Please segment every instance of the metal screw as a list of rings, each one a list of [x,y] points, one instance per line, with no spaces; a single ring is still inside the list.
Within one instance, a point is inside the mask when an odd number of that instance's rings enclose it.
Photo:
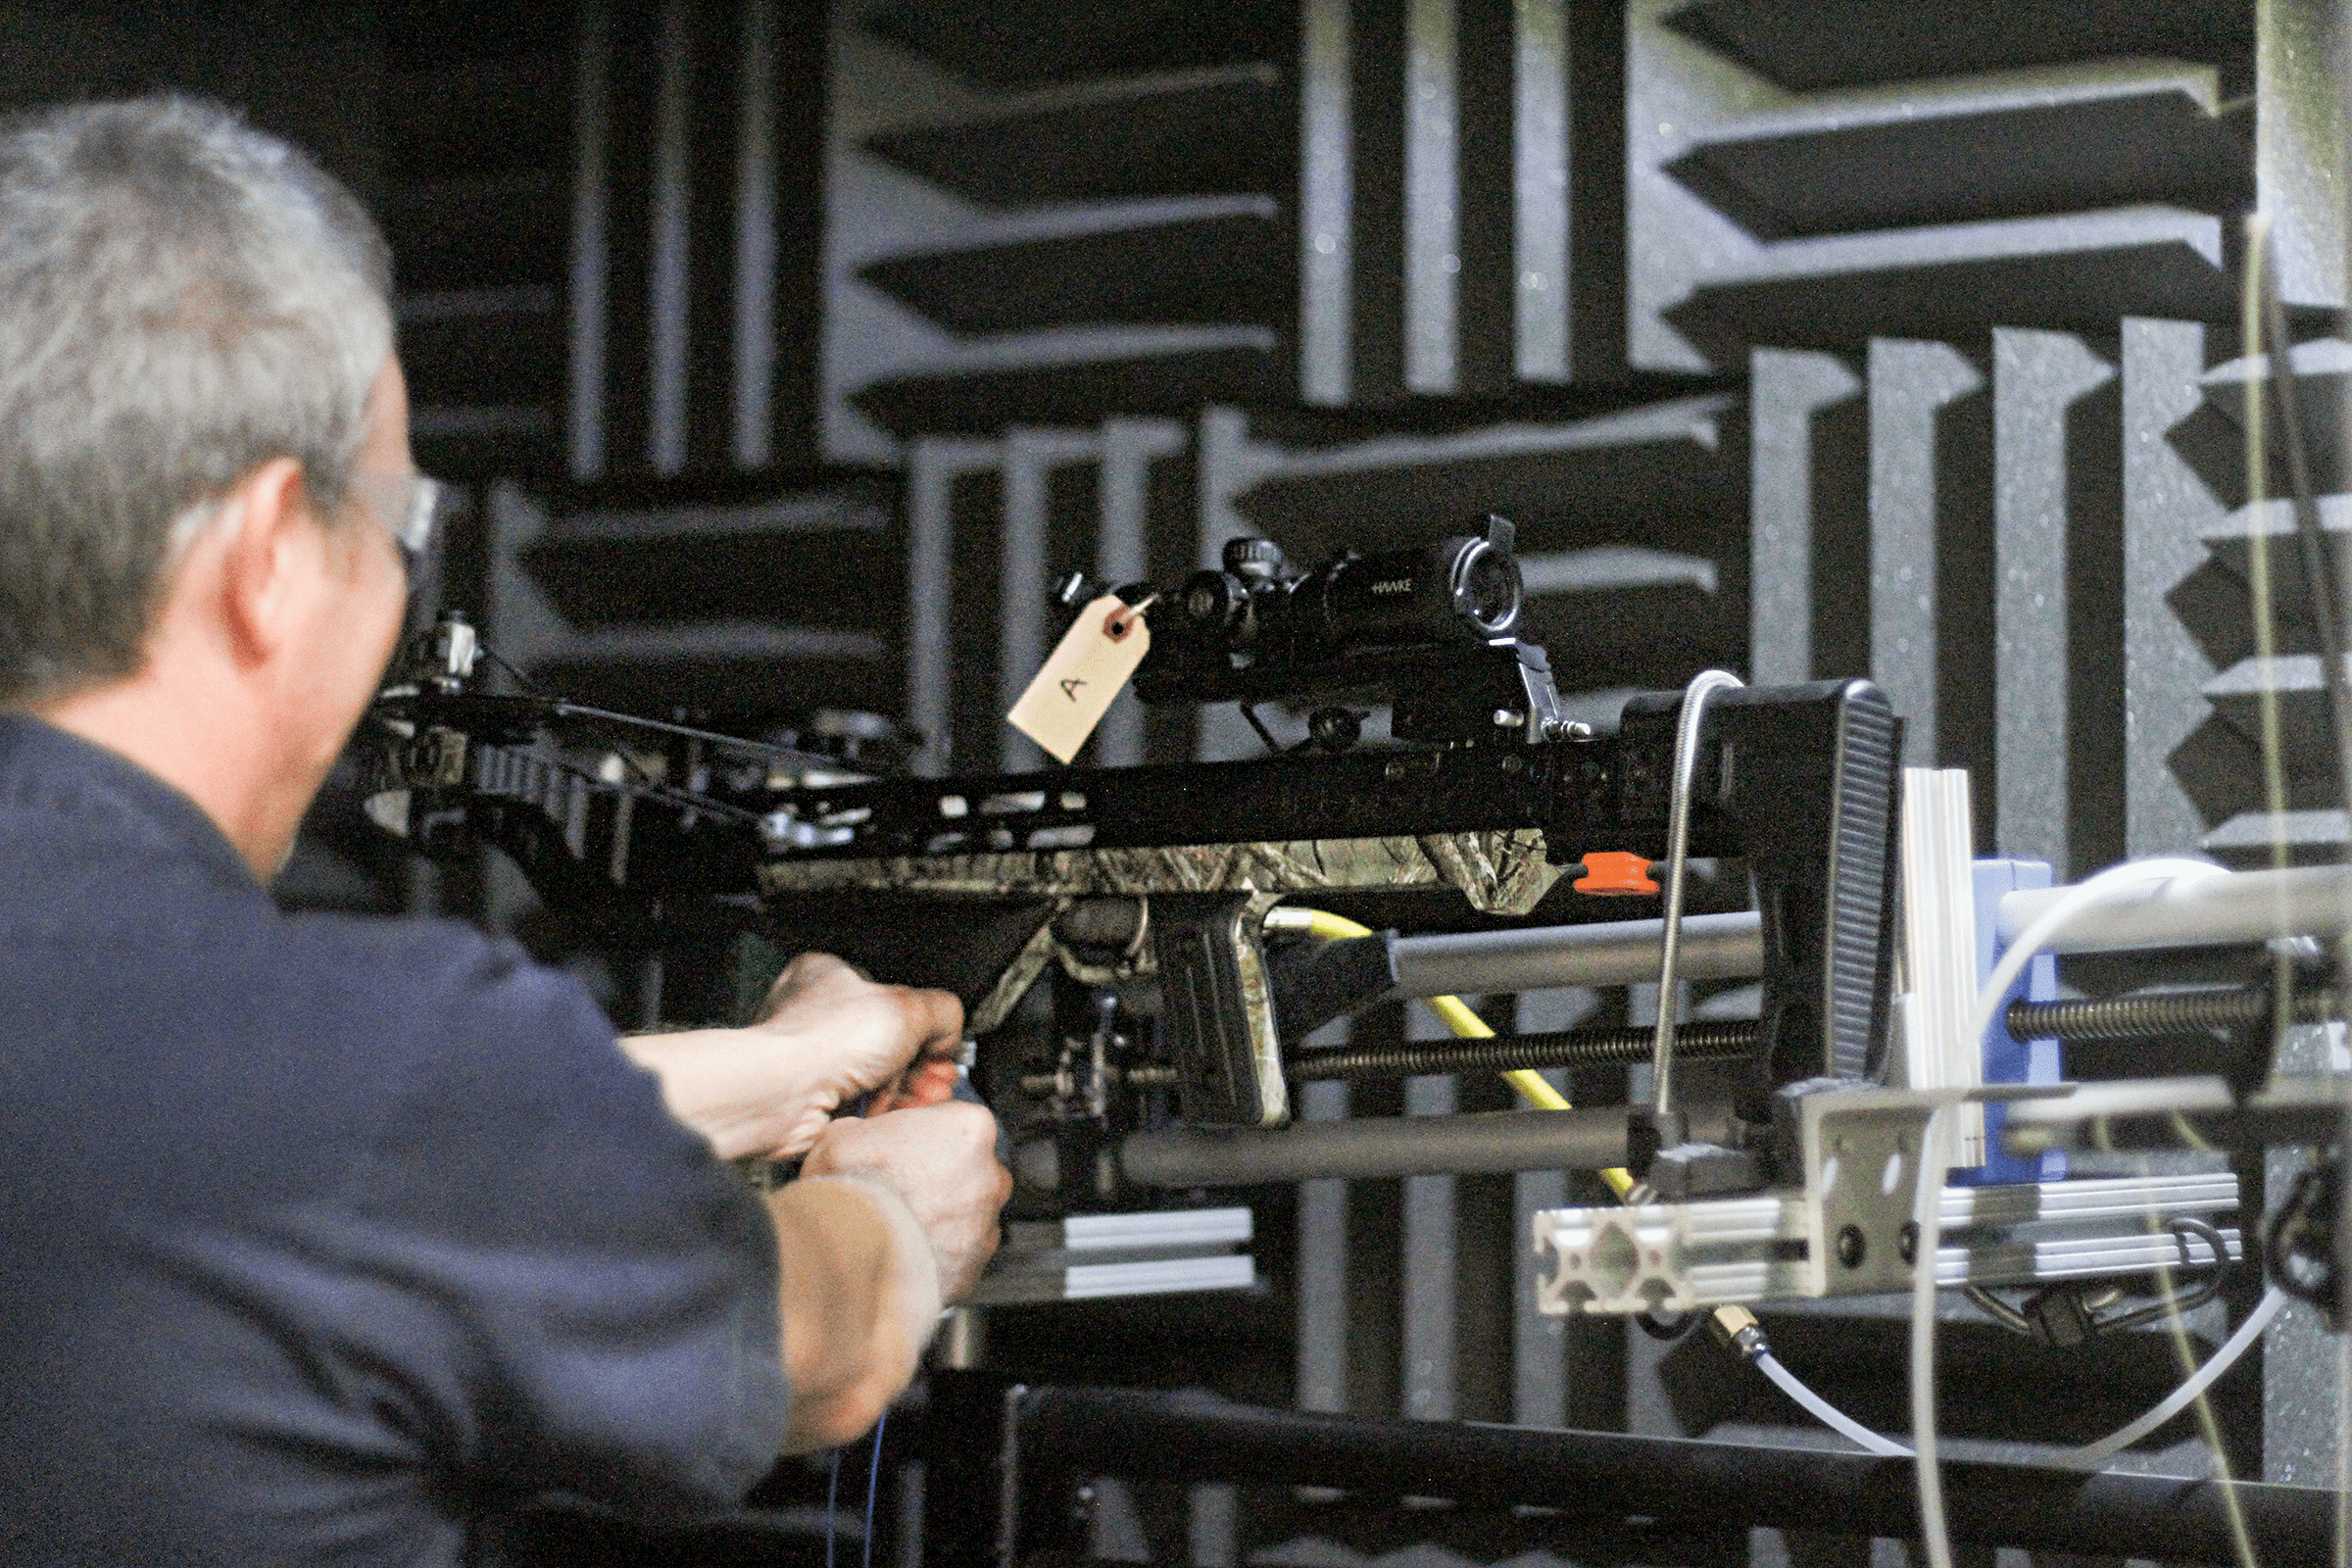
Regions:
[[[1310,736],[1318,747],[1328,752],[1338,753],[1351,749],[1362,736],[1362,716],[1348,709],[1323,708],[1315,710],[1310,716],[1309,724]]]
[[[1915,1262],[1918,1250],[1919,1228],[1915,1221],[1906,1221],[1898,1233],[1898,1254],[1902,1262],[1908,1265]]]
[[[1836,1252],[1841,1264],[1849,1269],[1859,1267],[1866,1253],[1866,1243],[1863,1233],[1857,1226],[1849,1224],[1840,1229],[1836,1239]]]

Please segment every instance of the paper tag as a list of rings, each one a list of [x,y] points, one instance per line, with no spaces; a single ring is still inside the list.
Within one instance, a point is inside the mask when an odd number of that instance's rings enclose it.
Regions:
[[[1149,651],[1151,634],[1141,612],[1150,600],[1131,608],[1115,594],[1105,594],[1086,606],[1007,716],[1009,722],[1062,763],[1070,762]]]

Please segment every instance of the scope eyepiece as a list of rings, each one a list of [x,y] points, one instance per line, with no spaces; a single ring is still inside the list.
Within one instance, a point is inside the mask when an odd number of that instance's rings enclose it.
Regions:
[[[1524,599],[1524,581],[1515,558],[1487,539],[1469,540],[1455,557],[1449,576],[1454,612],[1489,637],[1506,635],[1516,623]]]
[[[1196,634],[1230,647],[1247,646],[1250,632],[1250,585],[1234,573],[1207,568],[1188,578],[1178,597],[1181,610]]]

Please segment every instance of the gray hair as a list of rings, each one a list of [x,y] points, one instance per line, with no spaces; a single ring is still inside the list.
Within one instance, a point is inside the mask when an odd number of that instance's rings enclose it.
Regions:
[[[221,106],[172,95],[50,110],[0,122],[0,706],[39,701],[135,672],[180,548],[236,481],[272,458],[299,462],[313,509],[325,517],[339,506],[364,438],[366,401],[392,349],[389,254],[380,233],[354,196],[301,152],[249,126]]]

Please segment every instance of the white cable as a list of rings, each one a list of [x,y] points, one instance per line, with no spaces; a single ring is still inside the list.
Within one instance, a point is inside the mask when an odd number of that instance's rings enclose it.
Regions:
[[[1916,1452],[1854,1421],[1797,1379],[1765,1348],[1749,1357],[1792,1399],[1830,1427],[1877,1455],[1918,1458],[1923,1534],[1931,1568],[1952,1568],[1936,1454],[1936,1416],[1933,1383],[1935,1272],[1932,1263],[1915,1269],[1911,1344],[1912,1411]],[[2032,957],[2079,909],[2112,887],[2122,883],[2227,875],[2226,869],[2205,861],[2175,858],[2126,862],[2069,889],[2019,935],[1979,993],[1966,1038],[1982,1039],[2002,1000]],[[2150,1411],[2105,1439],[2056,1455],[2050,1463],[2063,1468],[2092,1469],[2156,1429],[2195,1399],[2254,1344],[2285,1301],[2282,1293],[2273,1287],[2233,1336],[2199,1370]],[[1948,1118],[1940,1109],[1929,1117],[1915,1185],[1914,1223],[1922,1239],[1938,1235]],[[1932,1260],[1935,1248],[1926,1244],[1919,1251]]]
[[[1910,1403],[1923,1544],[1930,1568],[1953,1568],[1937,1454],[1937,1413],[1934,1384],[1936,1265],[1940,1232],[1940,1203],[1948,1155],[1949,1111],[1939,1107],[1930,1114],[1923,1132],[1913,1204],[1914,1267],[1909,1351]]]
[[[2190,1378],[2144,1415],[2105,1439],[2062,1453],[2049,1462],[2065,1468],[2097,1469],[2109,1458],[2166,1423],[2194,1401],[2251,1347],[2287,1301],[2286,1293],[2273,1285],[2241,1326]]]
[[[1951,1116],[1947,1109],[1936,1109],[1927,1121],[1915,1186],[1913,1215],[1919,1262],[1914,1268],[1910,1343],[1911,1406],[1922,1534],[1929,1568],[1953,1568],[1937,1455],[1937,1415],[1934,1381],[1936,1258]],[[2138,882],[2229,874],[2209,862],[2175,858],[2132,861],[2114,866],[2068,890],[2023,931],[1992,971],[1977,997],[1963,1039],[1983,1040],[2003,999],[2035,953],[2086,904],[2116,886]]]
[[[2121,863],[2066,890],[2018,935],[1980,990],[1965,1038],[1981,1039],[1990,1026],[2000,1003],[2025,966],[2055,934],[2086,904],[2116,886],[2144,881],[2197,880],[2230,874],[2226,868],[2208,861],[2175,858],[2137,860]]]
[[[2273,1286],[2233,1335],[2186,1381],[2146,1413],[2101,1440],[2057,1453],[2044,1462],[2054,1467],[2091,1471],[2177,1416],[2235,1364],[2260,1337],[2286,1302],[2286,1294]],[[1757,1366],[1793,1400],[1824,1423],[1870,1451],[1887,1457],[1914,1457],[1913,1450],[1871,1429],[1842,1412],[1802,1382],[1767,1349],[1751,1357]]]
[[[1910,1457],[1912,1450],[1865,1426],[1831,1404],[1788,1371],[1768,1349],[1753,1356],[1754,1364],[1790,1398],[1826,1425],[1871,1452],[1886,1457]]]

